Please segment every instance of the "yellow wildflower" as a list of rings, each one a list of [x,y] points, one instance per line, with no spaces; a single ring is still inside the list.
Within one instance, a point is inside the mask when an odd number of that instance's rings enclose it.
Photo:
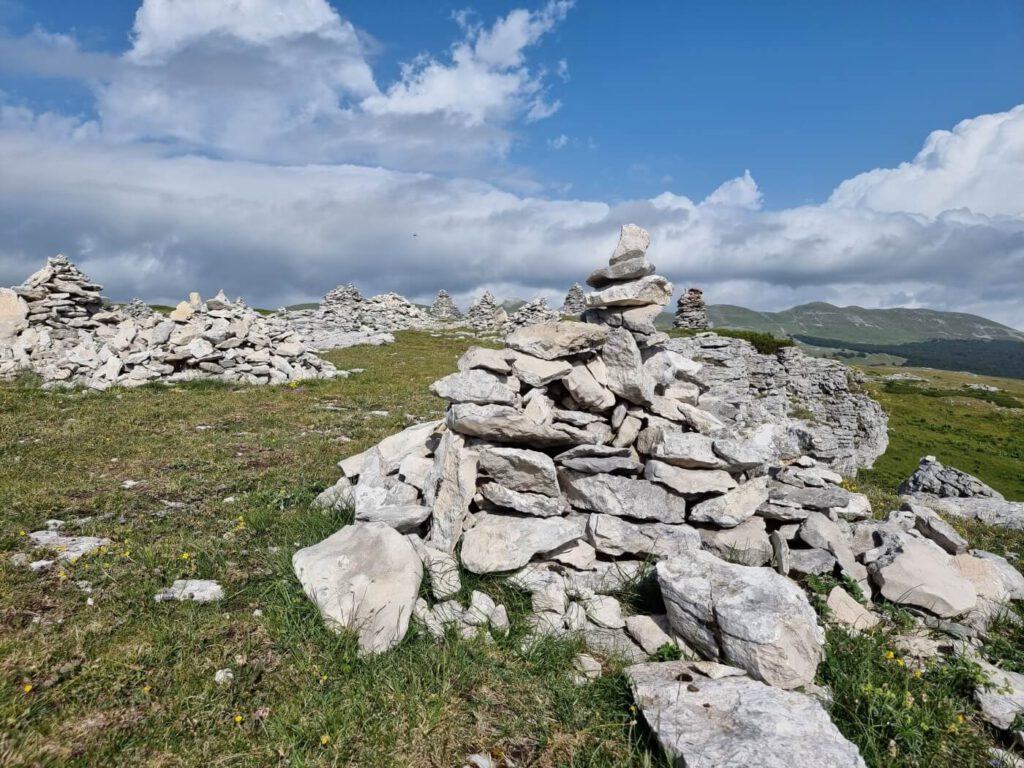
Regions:
[[[891,660],[894,659],[895,655],[893,651],[889,650],[887,650],[884,655],[884,656],[887,660]]]
[[[25,530],[20,530],[19,532],[19,536],[25,536],[27,535]]]
[[[328,734],[322,734],[320,737],[320,741],[321,745],[326,746],[330,743],[331,739]]]
[[[184,560],[188,560],[191,556],[189,552],[184,552],[180,554],[180,559]]]
[[[236,714],[233,719],[235,723],[240,725],[241,724],[243,720],[243,716],[239,714]]]
[[[144,694],[148,695],[151,691],[152,690],[150,685],[146,684],[147,685],[144,685],[142,689]]]
[[[950,733],[956,733],[958,729],[957,725],[956,723],[952,723],[947,727],[947,731]]]
[[[905,661],[901,658],[895,660],[896,664],[901,667],[905,666]]]
[[[27,694],[31,692],[33,688],[32,684],[28,683],[24,684],[22,688],[23,692]]]

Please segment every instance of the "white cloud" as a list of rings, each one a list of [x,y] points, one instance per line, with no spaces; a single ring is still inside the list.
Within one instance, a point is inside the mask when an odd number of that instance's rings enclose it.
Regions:
[[[515,170],[499,164],[481,181],[481,159],[501,160],[517,124],[554,109],[542,69],[529,66],[526,56],[566,16],[567,2],[511,12],[489,25],[466,13],[455,18],[462,37],[444,57],[426,55],[408,64],[397,84],[379,86],[369,65],[363,36],[322,0],[231,0],[230,4],[183,0],[146,0],[137,18],[131,51],[121,59],[81,52],[71,39],[37,33],[29,39],[0,38],[0,66],[17,59],[23,69],[70,77],[78,68],[97,90],[99,120],[84,120],[0,103],[0,285],[20,282],[45,256],[64,250],[119,299],[177,300],[192,289],[240,294],[265,307],[317,297],[337,283],[354,280],[367,292],[395,290],[426,300],[441,286],[464,298],[488,286],[505,295],[556,297],[606,259],[620,224],[631,220],[653,231],[652,259],[678,286],[701,285],[710,301],[775,309],[812,299],[866,305],[924,305],[977,312],[1024,327],[1024,107],[965,120],[952,131],[933,132],[916,158],[891,169],[876,169],[839,184],[825,204],[765,211],[761,191],[749,172],[725,183],[700,202],[672,193],[616,204],[525,195]],[[432,174],[438,169],[472,171],[476,176]]]
[[[548,140],[548,145],[555,150],[560,150],[567,146],[569,142],[569,137],[564,133]]]

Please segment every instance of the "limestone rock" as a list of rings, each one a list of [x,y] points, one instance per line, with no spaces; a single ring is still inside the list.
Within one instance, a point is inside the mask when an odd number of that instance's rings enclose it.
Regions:
[[[604,345],[609,330],[600,326],[574,322],[559,322],[531,326],[519,329],[507,337],[506,342],[509,347],[523,353],[549,361],[598,350]]]
[[[638,258],[644,258],[651,241],[650,235],[645,229],[633,224],[625,224],[620,229],[619,241],[610,259],[611,264]]]
[[[217,602],[223,599],[224,595],[221,585],[217,581],[198,579],[186,579],[184,580],[175,580],[171,587],[163,589],[155,595],[155,601],[160,602],[173,601],[203,603]]]
[[[701,535],[694,529],[686,525],[671,525],[663,523],[634,523],[611,515],[591,514],[588,519],[586,532],[588,541],[598,552],[613,556],[631,555],[638,556],[671,557],[685,550],[699,549],[701,545]]]
[[[706,552],[692,551],[657,564],[656,571],[673,630],[704,656],[712,659],[721,658],[744,669],[752,676],[777,687],[788,689],[810,684],[823,654],[824,635],[817,623],[816,616],[803,592],[792,582],[769,569],[730,564]]]
[[[894,602],[917,606],[943,617],[956,616],[970,611],[977,603],[977,593],[972,583],[961,576],[953,563],[952,558],[934,543],[905,534],[899,534],[897,548],[867,566],[872,578],[884,597]]]
[[[396,645],[405,635],[418,593],[423,571],[420,558],[409,540],[382,523],[356,523],[343,529],[319,543],[296,552],[292,559],[293,568],[307,595],[317,606],[326,623],[332,628],[353,630],[358,634],[360,651],[369,654],[379,653]]]
[[[645,478],[663,485],[682,495],[699,495],[713,493],[725,493],[737,488],[737,483],[729,473],[722,470],[685,469],[660,461],[652,459],[646,463]]]
[[[626,673],[638,706],[666,754],[674,765],[702,768],[734,767],[766,768],[866,768],[857,748],[841,735],[819,702],[805,694],[780,690],[743,676],[737,671],[713,679],[701,673],[702,666],[693,662],[679,661],[644,664],[627,668]]]
[[[558,497],[560,493],[555,465],[552,459],[547,455],[538,451],[494,446],[488,446],[480,451],[479,466],[481,471],[494,481],[513,491],[536,493],[552,497]]]
[[[587,511],[642,520],[655,520],[667,523],[684,523],[686,518],[686,504],[685,499],[647,481],[614,475],[590,475],[562,469],[559,473],[560,483],[567,500],[575,508]]]
[[[564,518],[523,518],[491,514],[480,514],[475,525],[463,535],[461,557],[464,567],[474,573],[489,573],[514,570],[527,564],[532,557],[540,553],[549,552],[583,536],[585,527],[585,519],[580,517]]]
[[[856,631],[863,631],[872,629],[879,624],[879,618],[865,608],[840,586],[835,586],[827,597],[826,604],[829,610],[829,619]]]
[[[721,527],[734,527],[751,517],[768,498],[768,477],[760,477],[747,482],[721,496],[712,498],[695,505],[690,511],[690,520],[694,522],[711,523]]]
[[[519,399],[518,393],[506,385],[502,379],[495,375],[481,370],[470,370],[449,375],[433,383],[430,388],[432,393],[450,402],[463,403],[515,405]]]

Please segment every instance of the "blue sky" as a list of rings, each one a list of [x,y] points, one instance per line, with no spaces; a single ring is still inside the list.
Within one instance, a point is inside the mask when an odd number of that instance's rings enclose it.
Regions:
[[[1024,6],[1017,0],[868,2],[598,2],[583,0],[448,3],[303,0],[109,0],[102,2],[0,0],[0,150],[21,166],[0,182],[22,217],[0,233],[0,282],[12,282],[54,248],[85,261],[117,293],[225,289],[267,302],[311,298],[350,278],[372,291],[394,289],[421,298],[444,286],[465,301],[486,286],[503,293],[558,295],[600,261],[620,219],[631,218],[655,231],[652,257],[674,280],[707,286],[711,300],[771,308],[814,299],[866,305],[926,305],[985,313],[1024,325],[1017,280],[980,281],[974,268],[984,258],[990,275],[1014,275],[1023,265],[1019,132],[1024,118]],[[246,248],[195,224],[198,202],[188,174],[236,199],[223,211]],[[269,209],[282,217],[273,245],[248,233],[259,226],[238,211]],[[96,169],[131,168],[132,195]],[[161,216],[140,206],[148,194],[171,201]],[[64,158],[65,178],[44,177],[52,156]],[[47,208],[48,184],[68,198],[63,209]],[[318,175],[319,190],[294,183],[298,173]],[[341,226],[352,195],[365,210]],[[386,268],[357,258],[367,248],[378,252]],[[99,190],[110,196],[104,212],[88,199]],[[371,174],[375,200],[360,193]],[[281,261],[299,267],[281,280]],[[415,246],[404,240],[414,229],[423,233]],[[454,236],[462,227],[476,247]]]

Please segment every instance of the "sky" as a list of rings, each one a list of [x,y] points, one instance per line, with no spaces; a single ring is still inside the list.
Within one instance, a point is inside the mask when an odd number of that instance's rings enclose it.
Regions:
[[[709,301],[775,310],[812,300],[863,306],[919,306],[978,313],[1022,329],[1024,319],[1024,2],[982,1],[652,0],[630,3],[583,0],[424,2],[420,0],[0,0],[0,285],[18,284],[53,253],[64,252],[118,300],[178,301],[190,291],[230,293],[267,307],[314,300],[338,283],[355,282],[366,295],[393,290],[422,302],[444,287],[464,306],[486,288],[503,297],[544,296],[558,305],[570,285],[607,261],[620,225],[631,221],[652,230],[651,260],[677,287],[700,286]]]

